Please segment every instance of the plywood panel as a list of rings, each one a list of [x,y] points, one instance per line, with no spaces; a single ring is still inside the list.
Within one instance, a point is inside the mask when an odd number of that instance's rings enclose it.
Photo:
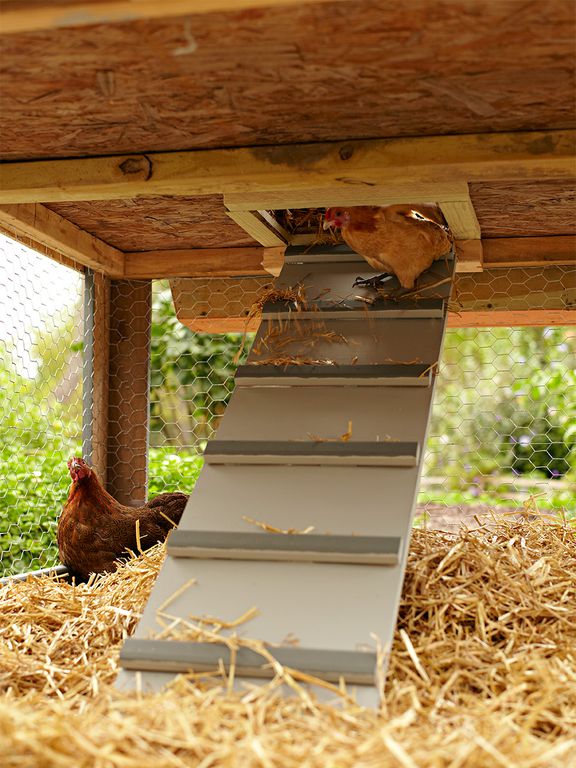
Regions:
[[[124,251],[137,251],[245,246],[258,244],[226,215],[221,195],[192,197],[160,197],[84,202],[61,202],[46,206],[107,243]]]
[[[563,180],[543,179],[522,181],[473,183],[469,185],[471,198],[481,227],[482,237],[509,237],[520,236],[565,235],[576,233],[576,175],[574,179]],[[574,167],[576,172],[576,161]]]
[[[212,14],[162,21],[154,20],[2,36],[1,46],[2,158],[56,157],[361,138],[560,128],[573,126],[573,46],[574,4],[569,0],[539,2],[446,0],[439,6],[424,0],[356,0],[352,2],[317,4]]]

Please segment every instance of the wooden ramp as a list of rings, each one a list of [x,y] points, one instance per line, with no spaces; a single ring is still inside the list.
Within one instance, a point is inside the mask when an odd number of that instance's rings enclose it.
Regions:
[[[225,644],[184,642],[156,637],[168,622],[204,615],[232,621],[255,607],[259,614],[231,631],[241,637],[261,639],[278,662],[336,684],[342,677],[364,704],[376,704],[376,639],[389,649],[396,622],[435,380],[434,374],[441,349],[454,266],[453,259],[437,262],[419,281],[419,294],[367,304],[374,291],[352,287],[356,276],[371,277],[365,262],[347,249],[324,247],[309,253],[291,248],[276,287],[304,286],[307,306],[299,311],[291,302],[265,305],[261,325],[246,365],[237,370],[236,388],[217,434],[206,450],[204,467],[178,529],[170,536],[167,557],[134,637],[126,641],[121,656],[120,687],[134,686],[137,672],[144,686],[156,687],[180,672],[213,671],[230,663],[230,651]],[[253,651],[242,648],[235,659],[235,681],[264,681],[274,676],[269,661]],[[284,531],[312,530],[308,533],[269,533],[254,524],[254,519]],[[159,609],[176,594],[166,611],[172,618],[159,623]],[[394,279],[385,285],[393,292],[398,285]]]

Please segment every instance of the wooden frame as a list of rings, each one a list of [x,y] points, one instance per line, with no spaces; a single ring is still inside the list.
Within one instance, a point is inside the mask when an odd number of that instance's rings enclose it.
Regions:
[[[264,193],[272,203],[271,193],[279,193],[282,208],[289,199],[291,207],[308,207],[312,190],[322,190],[323,199],[338,203],[337,194],[346,191],[359,201],[359,187],[383,203],[388,195],[395,199],[421,201],[414,196],[419,194],[440,202],[463,201],[461,196],[441,200],[434,192],[446,185],[461,185],[473,181],[510,180],[533,178],[571,178],[574,174],[574,155],[576,148],[576,131],[556,130],[532,132],[459,135],[229,149],[200,150],[72,159],[3,163],[0,167],[0,204],[109,199],[161,195],[179,195],[242,194],[244,210],[258,210],[259,206],[248,205],[248,195]]]
[[[156,0],[110,0],[95,3],[90,1],[62,2],[47,0],[44,5],[30,4],[22,0],[4,0],[0,14],[0,32],[4,34],[28,32],[100,24],[119,23],[129,21],[170,18],[179,16],[228,11],[233,12],[257,8],[296,5],[304,0],[164,0],[160,3]],[[329,0],[306,0],[306,4],[325,2]]]
[[[58,214],[39,204],[22,204],[18,205],[0,206],[0,226],[10,234],[13,233],[18,240],[20,235],[30,239],[31,247],[38,247],[41,253],[45,247],[51,251],[55,251],[68,259],[113,277],[122,277],[124,272],[124,253],[100,240]]]

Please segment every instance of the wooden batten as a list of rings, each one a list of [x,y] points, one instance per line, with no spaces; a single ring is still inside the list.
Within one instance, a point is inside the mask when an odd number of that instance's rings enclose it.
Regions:
[[[192,277],[196,278],[211,277],[262,276],[278,274],[283,264],[285,247],[271,248],[247,247],[240,248],[198,249],[167,251],[133,252],[125,254],[124,276],[128,279],[160,279],[180,277]]]
[[[457,240],[455,244],[456,254],[456,273],[471,272],[481,272],[484,267],[483,242],[479,239],[473,239],[471,240]]]
[[[139,281],[120,280],[111,282],[110,293],[109,371],[107,441],[107,490],[121,503],[132,506],[142,505],[146,500],[149,408],[149,377],[151,310],[151,282],[147,280]]]
[[[106,485],[108,472],[108,456],[109,417],[110,335],[110,279],[101,273],[94,272],[94,319],[93,328],[92,397],[92,422],[91,426],[92,444],[92,464],[103,484]]]
[[[252,237],[263,246],[272,247],[278,247],[286,245],[287,241],[281,235],[278,226],[274,226],[270,221],[263,218],[258,211],[254,212],[250,211],[228,211],[227,214],[233,221],[241,227]]]
[[[312,188],[324,190],[327,199],[341,189],[404,185],[415,192],[424,184],[427,191],[435,185],[480,181],[509,180],[544,177],[565,179],[573,177],[576,131],[554,130],[533,132],[478,134],[272,146],[231,149],[220,149],[6,163],[0,165],[0,204],[29,203],[72,200],[91,200],[163,195],[200,195],[291,191],[291,195]]]
[[[483,256],[486,267],[491,269],[528,266],[532,267],[553,265],[562,266],[573,266],[576,270],[576,235],[559,235],[544,237],[490,238],[482,240]]]
[[[24,0],[4,0],[0,14],[0,33],[7,34],[102,24],[109,24],[152,19],[159,19],[196,14],[277,7],[295,5],[303,0],[162,0],[107,0],[87,1],[73,0],[66,2],[59,0],[48,0],[43,3],[31,2]],[[327,2],[327,0],[306,0],[307,4],[314,3]]]
[[[454,237],[460,240],[479,240],[481,237],[481,229],[472,203],[468,194],[464,200],[445,201],[440,203],[440,207],[447,223]]]

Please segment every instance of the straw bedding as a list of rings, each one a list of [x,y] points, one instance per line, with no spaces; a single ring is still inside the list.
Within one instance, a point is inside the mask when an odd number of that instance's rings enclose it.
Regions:
[[[378,714],[345,701],[334,707],[297,695],[290,699],[279,698],[274,683],[251,691],[227,694],[225,679],[204,684],[182,677],[161,694],[121,694],[113,689],[119,644],[134,627],[165,554],[161,545],[112,574],[77,587],[43,578],[5,586],[0,591],[0,753],[4,768],[70,766],[157,768],[168,766],[295,768],[468,767],[564,768],[576,765],[576,551],[572,526],[540,520],[502,521],[453,535],[436,531],[414,531],[397,632],[390,663],[386,698]]]

